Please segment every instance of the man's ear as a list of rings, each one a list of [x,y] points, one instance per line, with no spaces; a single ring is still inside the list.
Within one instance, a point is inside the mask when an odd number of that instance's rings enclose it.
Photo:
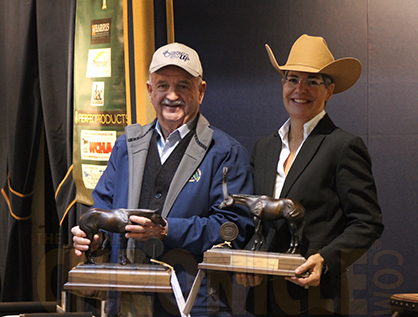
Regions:
[[[152,86],[150,82],[151,81],[147,81],[146,83],[147,87],[147,90],[150,97],[151,97],[152,90]]]
[[[200,95],[199,97],[200,105],[203,101],[203,99],[205,92],[205,91],[207,87],[207,83],[204,81],[202,81],[199,88]]]

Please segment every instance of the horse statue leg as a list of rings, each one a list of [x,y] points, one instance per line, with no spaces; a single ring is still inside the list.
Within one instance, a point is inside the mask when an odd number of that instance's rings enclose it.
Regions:
[[[120,241],[121,239],[119,254],[120,263],[123,265],[129,264],[131,263],[127,256],[127,245],[128,239],[126,238],[124,233],[121,233],[120,236]]]
[[[260,218],[254,217],[255,232],[250,240],[247,244],[245,248],[246,250],[255,251],[260,251],[264,243],[264,240],[262,230],[262,222]]]
[[[297,244],[295,234],[293,229],[289,230],[291,231],[291,239],[289,249],[285,252],[287,253],[294,254],[296,250],[298,243]]]
[[[293,221],[295,222],[289,222],[289,227],[291,234],[291,239],[290,246],[286,253],[290,253],[294,254],[299,246],[302,242],[302,237],[304,225],[304,221],[300,222],[299,222]]]

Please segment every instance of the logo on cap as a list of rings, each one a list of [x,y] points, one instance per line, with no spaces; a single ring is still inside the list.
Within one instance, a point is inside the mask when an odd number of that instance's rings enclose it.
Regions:
[[[192,49],[183,44],[177,43],[171,43],[161,47],[154,53],[149,69],[150,74],[166,66],[171,65],[177,66],[183,69],[194,77],[202,77],[203,73],[198,54]]]
[[[185,62],[186,62],[191,59],[188,57],[190,56],[186,53],[181,51],[173,51],[169,52],[167,49],[165,52],[163,52],[164,57],[173,59],[177,59],[182,60]]]

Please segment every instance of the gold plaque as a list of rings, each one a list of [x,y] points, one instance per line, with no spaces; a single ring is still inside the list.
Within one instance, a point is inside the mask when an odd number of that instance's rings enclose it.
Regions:
[[[256,267],[268,269],[278,269],[279,267],[279,259],[277,258],[257,257],[245,255],[238,255],[232,254],[230,260],[230,266],[244,266],[252,268]]]
[[[198,267],[202,269],[224,271],[260,274],[290,276],[295,276],[294,270],[306,261],[300,254],[293,254],[255,251],[213,248],[205,252],[203,261]]]

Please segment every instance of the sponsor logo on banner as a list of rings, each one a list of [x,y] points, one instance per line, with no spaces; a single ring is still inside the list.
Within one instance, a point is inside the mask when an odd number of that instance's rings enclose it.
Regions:
[[[94,189],[101,176],[106,168],[106,165],[96,165],[82,164],[82,170],[83,180],[84,184],[87,189]]]
[[[90,49],[88,55],[86,78],[105,77],[111,77],[111,48],[104,48],[102,49]]]
[[[104,104],[104,87],[105,83],[103,82],[93,82],[92,85],[91,104],[91,106],[103,106]]]
[[[75,125],[103,126],[126,126],[128,122],[128,118],[125,111],[108,111],[104,112],[94,111],[83,111],[79,110],[75,112],[74,117],[74,121]]]
[[[88,160],[107,161],[109,158],[114,144],[116,140],[116,131],[101,131],[85,130],[81,130],[81,160]]]
[[[109,17],[108,19],[92,20],[91,23],[91,33],[90,44],[92,45],[97,44],[110,43],[111,25],[111,20]]]

